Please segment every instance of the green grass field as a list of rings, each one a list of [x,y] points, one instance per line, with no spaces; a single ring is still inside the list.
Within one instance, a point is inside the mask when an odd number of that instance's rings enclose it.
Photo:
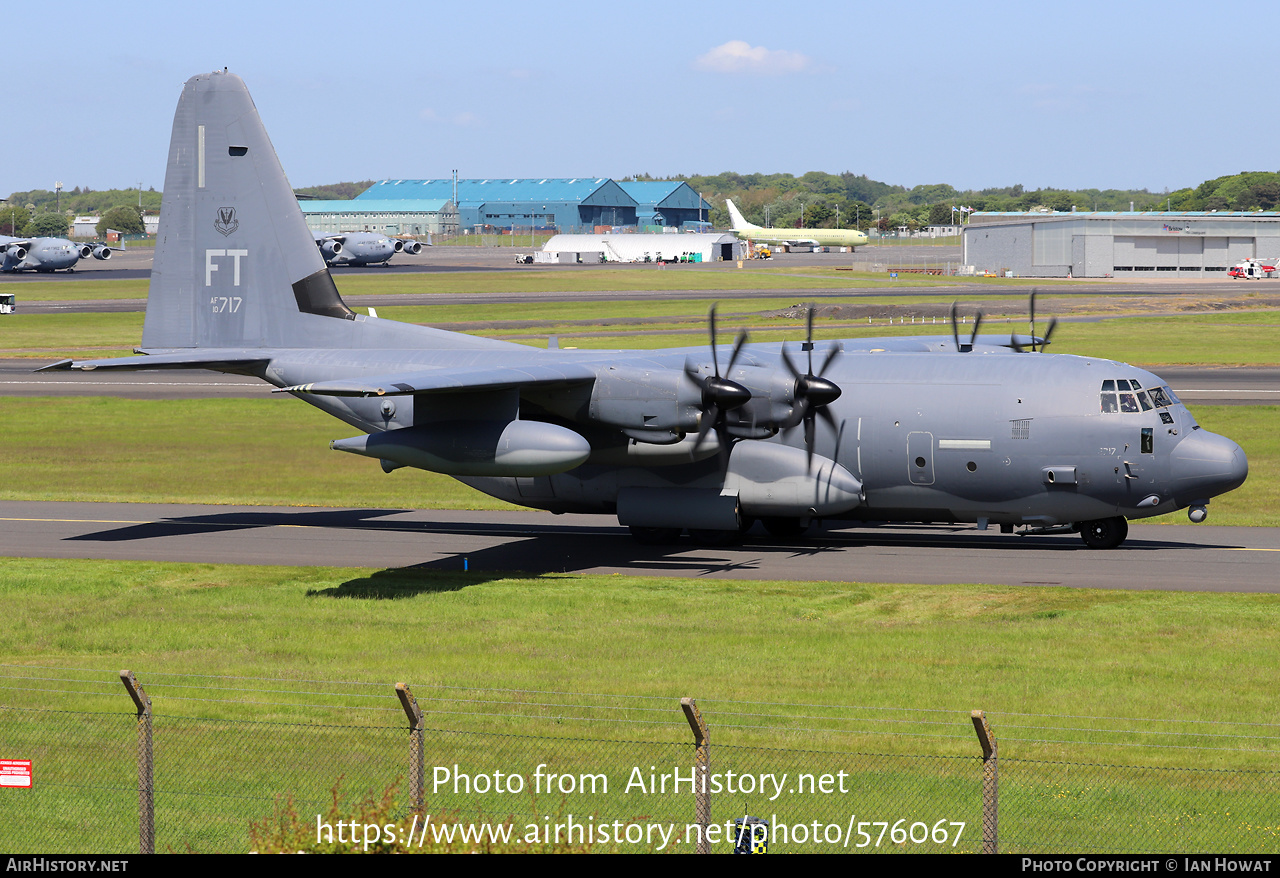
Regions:
[[[0,591],[10,622],[0,634],[0,661],[7,679],[5,740],[41,765],[38,792],[25,802],[18,849],[52,850],[78,837],[82,849],[129,849],[131,733],[127,695],[113,681],[115,667],[134,669],[154,702],[160,849],[246,850],[248,822],[268,816],[281,788],[296,795],[303,820],[329,807],[327,790],[342,778],[349,797],[404,779],[405,727],[391,694],[391,682],[408,681],[428,715],[428,766],[531,774],[540,762],[557,771],[607,773],[615,782],[611,795],[506,799],[436,793],[431,805],[536,821],[530,808],[641,821],[691,821],[690,797],[622,794],[630,768],[689,764],[688,731],[675,705],[683,694],[697,698],[711,731],[714,771],[849,773],[854,797],[714,796],[717,819],[741,809],[792,820],[965,820],[971,832],[961,850],[977,849],[980,773],[968,710],[988,710],[1000,744],[1003,851],[1275,850],[1277,841],[1272,689],[1274,596],[1064,589],[734,581],[550,575],[531,578],[426,571],[0,559]],[[0,802],[0,816],[17,817],[11,796]],[[102,821],[113,814],[120,826],[105,835]]]

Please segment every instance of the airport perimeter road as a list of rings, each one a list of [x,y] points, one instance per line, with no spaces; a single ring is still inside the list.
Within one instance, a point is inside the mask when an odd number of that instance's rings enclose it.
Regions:
[[[140,399],[192,399],[221,397],[262,398],[272,396],[270,385],[255,378],[200,370],[152,370],[132,372],[95,371],[91,372],[69,371],[33,372],[50,361],[31,359],[0,359],[0,396],[110,396]],[[1190,367],[1180,366],[1157,369],[1157,373],[1168,381],[1183,401],[1192,404],[1280,405],[1280,368]],[[275,393],[274,398],[285,399],[285,395]]]
[[[453,571],[468,569],[479,576],[559,572],[756,580],[849,581],[1241,592],[1280,592],[1275,572],[1280,545],[1280,528],[1133,525],[1125,546],[1113,551],[1088,550],[1075,535],[1024,538],[965,527],[933,529],[890,527],[826,531],[804,543],[779,541],[755,531],[742,546],[727,548],[698,547],[687,541],[668,547],[639,546],[608,516],[558,516],[530,511],[474,512],[14,502],[0,502],[0,556],[388,568],[409,567]]]

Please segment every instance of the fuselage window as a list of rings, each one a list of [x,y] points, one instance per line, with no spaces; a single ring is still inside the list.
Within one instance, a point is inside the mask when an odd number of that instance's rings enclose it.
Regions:
[[[1154,408],[1149,400],[1146,392],[1138,392],[1137,395],[1139,402],[1143,411],[1149,411]]]
[[[1134,393],[1128,392],[1122,392],[1120,395],[1120,405],[1122,412],[1129,413],[1135,413],[1140,410]]]
[[[1162,408],[1170,406],[1171,402],[1165,393],[1165,389],[1161,387],[1154,387],[1149,392],[1151,400],[1155,406]]]

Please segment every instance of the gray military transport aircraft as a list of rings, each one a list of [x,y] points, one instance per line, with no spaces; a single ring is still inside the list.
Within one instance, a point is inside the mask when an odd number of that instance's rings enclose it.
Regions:
[[[1113,548],[1125,539],[1128,521],[1189,507],[1192,521],[1203,521],[1209,500],[1244,483],[1246,456],[1235,442],[1202,429],[1160,378],[1138,368],[1109,360],[1043,353],[1044,339],[1017,337],[1002,345],[950,337],[807,341],[799,352],[777,344],[716,346],[713,311],[710,347],[649,351],[546,350],[357,314],[344,303],[313,240],[243,81],[225,71],[193,77],[185,85],[175,117],[142,344],[136,357],[56,363],[44,368],[99,369],[202,368],[257,376],[352,425],[361,435],[332,442],[332,448],[378,460],[385,472],[408,466],[448,474],[504,501],[553,511],[616,515],[642,541],[669,541],[688,529],[697,540],[728,541],[755,518],[776,534],[798,534],[814,519],[879,522],[970,522],[1025,533],[1078,532],[1090,548]]]
[[[369,232],[345,232],[331,235],[314,234],[314,239],[324,258],[326,265],[364,266],[387,263],[395,254],[403,252],[415,255],[421,254],[422,244],[414,239],[407,240]]]
[[[23,238],[0,236],[0,271],[9,272],[32,270],[39,272],[50,272],[62,269],[72,271],[80,259],[92,256],[100,260],[110,259],[112,248],[102,244],[77,243],[66,239],[45,237]]]

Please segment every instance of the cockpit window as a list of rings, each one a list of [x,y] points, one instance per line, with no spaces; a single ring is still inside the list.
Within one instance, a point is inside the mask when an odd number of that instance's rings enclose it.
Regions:
[[[1169,386],[1161,386],[1143,390],[1139,381],[1132,379],[1107,379],[1102,382],[1100,394],[1100,412],[1105,413],[1114,413],[1119,412],[1134,413],[1151,411],[1158,408],[1167,408],[1180,402]]]

